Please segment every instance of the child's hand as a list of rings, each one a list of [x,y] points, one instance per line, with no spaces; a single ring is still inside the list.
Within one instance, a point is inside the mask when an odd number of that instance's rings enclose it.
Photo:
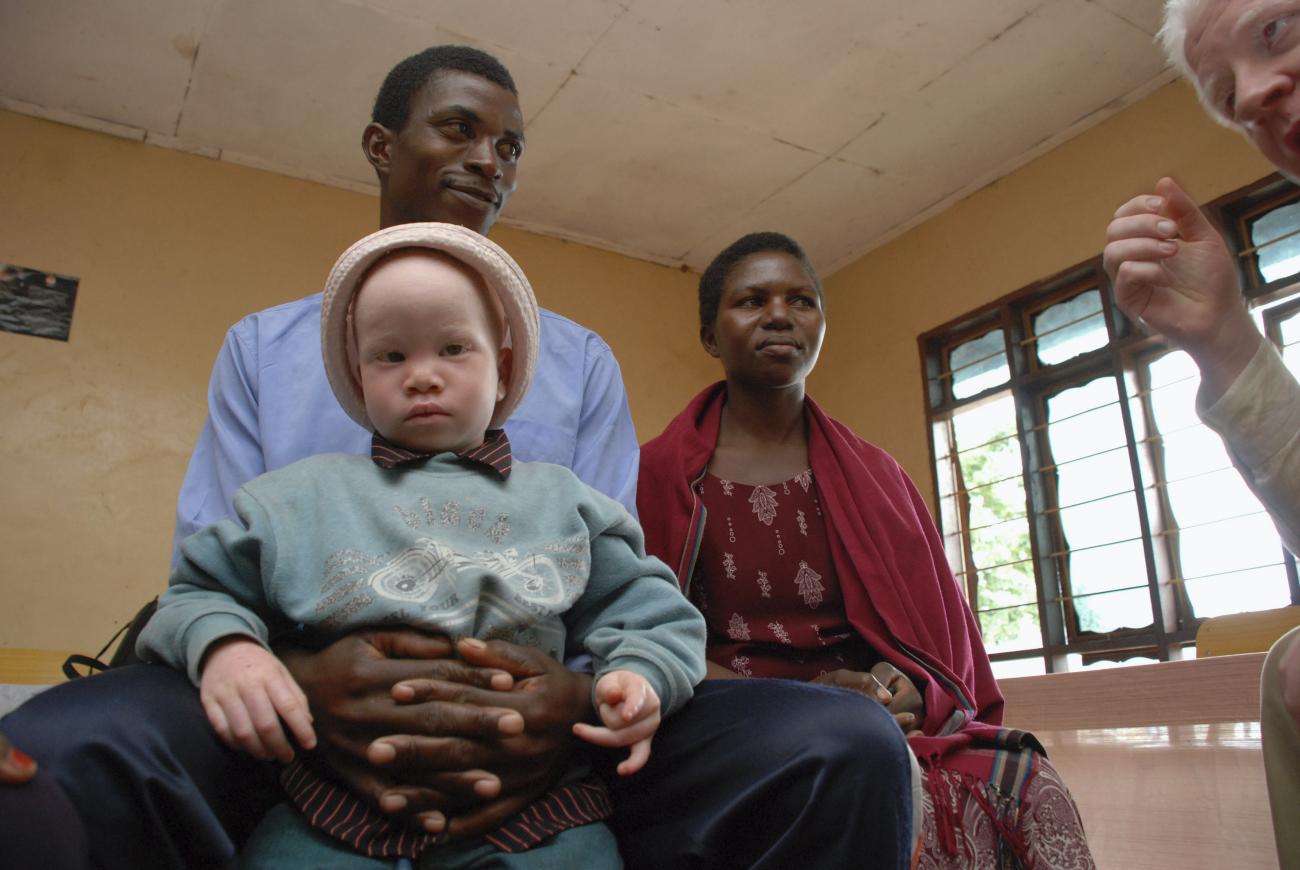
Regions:
[[[574,733],[581,738],[597,745],[607,747],[631,746],[629,758],[619,764],[617,770],[620,775],[630,775],[641,769],[650,756],[651,739],[661,720],[660,699],[645,678],[639,674],[629,670],[616,670],[605,673],[597,682],[595,692],[599,716],[606,727],[599,727],[580,722],[573,726]]]
[[[306,696],[278,659],[258,643],[245,637],[233,637],[215,642],[204,655],[200,681],[200,699],[210,722],[221,740],[231,748],[241,750],[263,760],[277,759],[286,763],[293,760],[294,753],[281,726],[281,718],[287,724],[301,747],[310,751],[317,744]]]

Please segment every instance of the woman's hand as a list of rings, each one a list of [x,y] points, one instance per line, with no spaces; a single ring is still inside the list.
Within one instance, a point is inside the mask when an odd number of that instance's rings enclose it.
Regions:
[[[0,785],[12,785],[21,784],[31,780],[37,770],[36,762],[12,744],[0,733]]]
[[[907,737],[923,735],[921,728],[924,722],[924,698],[908,676],[887,662],[882,661],[876,664],[869,673],[842,669],[818,676],[813,682],[857,691],[875,699],[887,708]]]

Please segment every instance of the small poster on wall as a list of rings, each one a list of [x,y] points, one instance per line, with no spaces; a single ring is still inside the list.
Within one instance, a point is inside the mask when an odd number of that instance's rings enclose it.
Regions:
[[[79,278],[55,274],[0,262],[0,329],[11,332],[68,341],[74,304],[79,283]]]

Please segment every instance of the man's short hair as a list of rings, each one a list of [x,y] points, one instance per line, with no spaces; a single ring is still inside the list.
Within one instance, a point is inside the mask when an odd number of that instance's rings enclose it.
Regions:
[[[477,49],[460,45],[440,45],[428,48],[401,61],[390,70],[377,94],[372,113],[372,120],[393,131],[398,131],[404,128],[409,117],[411,98],[442,71],[458,71],[480,76],[518,96],[517,88],[508,70],[492,55]]]
[[[788,254],[800,261],[824,305],[823,288],[815,270],[801,246],[789,236],[778,232],[764,231],[747,234],[729,245],[712,260],[701,276],[698,292],[700,321],[702,326],[710,326],[716,321],[723,286],[731,272],[740,261],[753,254],[769,252],[779,252]]]
[[[1223,114],[1221,109],[1213,104],[1209,96],[1203,92],[1201,85],[1186,58],[1186,40],[1189,23],[1195,14],[1208,3],[1217,0],[1165,0],[1164,19],[1157,37],[1171,65],[1193,85],[1201,102],[1213,119],[1221,124],[1236,129],[1240,126]]]

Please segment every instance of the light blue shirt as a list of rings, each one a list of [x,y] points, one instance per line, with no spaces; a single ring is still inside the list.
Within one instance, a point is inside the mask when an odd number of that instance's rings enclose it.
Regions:
[[[369,454],[371,434],[346,415],[331,391],[322,363],[320,344],[320,293],[245,317],[229,330],[214,366],[208,393],[208,413],[179,493],[172,559],[173,568],[179,558],[180,544],[187,536],[220,519],[234,517],[232,502],[237,488],[259,475],[320,453]],[[536,372],[531,388],[505,426],[516,460],[550,462],[571,468],[583,482],[622,503],[635,516],[635,488],[639,459],[638,446],[618,365],[609,347],[598,335],[561,316],[543,309]]]

